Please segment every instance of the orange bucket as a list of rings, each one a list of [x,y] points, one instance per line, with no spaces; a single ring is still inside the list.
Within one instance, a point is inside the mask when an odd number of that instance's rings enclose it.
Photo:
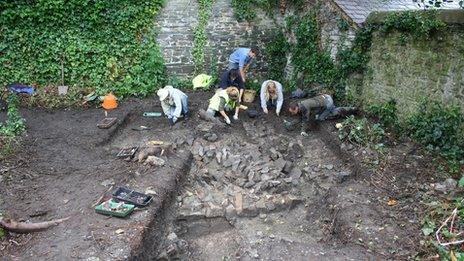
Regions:
[[[116,96],[113,95],[113,93],[110,93],[105,96],[104,95],[102,106],[104,109],[109,110],[117,108],[118,105]]]

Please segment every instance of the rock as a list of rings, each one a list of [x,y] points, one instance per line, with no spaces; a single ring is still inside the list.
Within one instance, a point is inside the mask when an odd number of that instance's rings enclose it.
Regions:
[[[334,167],[334,165],[332,164],[328,164],[324,166],[327,170],[332,170]]]
[[[347,171],[343,171],[338,173],[337,174],[336,178],[339,183],[343,183],[344,182],[351,176],[351,172]]]
[[[216,155],[216,160],[218,164],[221,164],[222,154],[221,152],[217,152]]]
[[[114,232],[119,235],[124,233],[125,231],[122,229],[118,229]]]
[[[146,160],[145,159],[145,163],[147,163],[153,166],[164,166],[165,164],[165,160],[155,156],[148,156]]]
[[[457,181],[451,178],[446,179],[443,183],[437,183],[434,185],[434,189],[443,193],[447,193],[451,192],[455,189],[457,185]]]
[[[266,209],[269,213],[270,212],[276,209],[276,207],[274,203],[272,202],[267,202],[266,204],[265,202]]]
[[[194,142],[194,137],[188,137],[186,140],[187,144],[190,146],[192,146]]]
[[[292,183],[292,177],[288,177],[290,178],[284,178],[283,180],[287,183]]]
[[[198,151],[198,155],[201,157],[203,157],[205,153],[204,147],[202,146],[200,146]]]
[[[115,183],[113,179],[108,179],[104,180],[101,184],[101,185],[106,187],[109,186],[114,185]]]
[[[211,149],[210,149],[206,152],[206,156],[209,158],[212,158],[215,154],[215,150]]]
[[[237,214],[241,214],[243,210],[243,195],[240,193],[236,193],[235,196],[235,208],[237,212]]]
[[[284,166],[282,170],[283,173],[288,174],[290,173],[293,167],[293,166],[292,162],[288,161],[286,161]]]
[[[290,178],[291,176],[294,180],[298,180],[301,176],[302,175],[302,171],[301,170],[297,168],[293,168],[290,173]]]
[[[176,241],[178,239],[177,235],[173,232],[171,232],[167,237],[168,240],[171,241]]]
[[[235,160],[232,165],[232,169],[233,171],[237,171],[239,170],[239,166],[241,162],[241,160],[239,159],[237,160]]]
[[[223,162],[223,166],[227,168],[233,166],[231,165],[235,162],[230,158],[228,159],[227,160]]]
[[[266,219],[267,218],[267,214],[263,213],[262,213],[258,216],[262,219]],[[259,231],[258,230],[258,232],[259,232]]]
[[[233,205],[229,204],[226,208],[225,211],[225,215],[226,219],[231,219],[235,218],[237,214],[236,210]]]
[[[208,218],[220,217],[224,216],[224,210],[220,207],[213,204],[209,204],[211,205],[206,209],[205,216]]]
[[[211,132],[207,133],[202,137],[206,140],[212,142],[214,142],[218,140],[218,136],[214,133],[209,133]]]
[[[272,179],[273,178],[269,176],[271,175],[266,174],[262,174],[264,175],[261,175],[261,180],[263,181],[267,181]]]
[[[269,167],[268,166],[264,166],[261,170],[260,172],[264,174],[265,174],[269,172]]]
[[[255,217],[259,215],[259,212],[255,205],[251,204],[247,206],[242,210],[241,216],[251,217]]]
[[[246,181],[247,183],[246,179],[242,178],[238,178],[235,183],[236,185],[237,183],[237,186],[241,187],[245,186]]]
[[[249,188],[253,187],[256,183],[255,182],[251,180],[252,181],[247,181],[249,182],[245,183],[244,188]]]

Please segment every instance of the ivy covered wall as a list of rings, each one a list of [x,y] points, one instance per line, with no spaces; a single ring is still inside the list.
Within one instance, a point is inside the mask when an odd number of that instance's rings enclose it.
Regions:
[[[416,111],[422,99],[441,101],[445,104],[459,104],[464,110],[464,27],[457,27],[432,34],[428,39],[415,39],[399,32],[393,32],[386,35],[379,33],[373,35],[369,61],[362,85],[361,96],[364,103],[369,103],[385,101],[396,99],[401,118],[405,117]]]

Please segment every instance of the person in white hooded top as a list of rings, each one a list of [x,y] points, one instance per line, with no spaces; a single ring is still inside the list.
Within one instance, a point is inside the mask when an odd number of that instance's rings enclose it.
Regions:
[[[177,89],[172,86],[168,85],[156,92],[159,97],[164,114],[167,116],[171,125],[174,125],[181,116],[187,116],[188,112],[188,96],[184,93],[178,89]]]
[[[263,82],[260,93],[261,106],[265,114],[268,114],[269,110],[269,108],[274,107],[276,110],[277,117],[278,115],[279,117],[282,106],[284,98],[283,97],[283,90],[282,84],[276,81],[272,80],[268,80]]]

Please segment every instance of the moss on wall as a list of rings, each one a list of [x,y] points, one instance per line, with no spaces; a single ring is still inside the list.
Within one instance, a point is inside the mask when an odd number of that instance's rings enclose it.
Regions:
[[[404,118],[417,110],[419,103],[423,98],[442,101],[446,104],[451,103],[459,104],[464,110],[464,27],[454,28],[431,36],[427,39],[414,39],[402,33],[395,32],[384,35],[378,32],[374,35],[370,54],[371,58],[368,66],[368,70],[364,76],[361,96],[364,104],[394,99],[397,101],[400,114],[400,118]]]

